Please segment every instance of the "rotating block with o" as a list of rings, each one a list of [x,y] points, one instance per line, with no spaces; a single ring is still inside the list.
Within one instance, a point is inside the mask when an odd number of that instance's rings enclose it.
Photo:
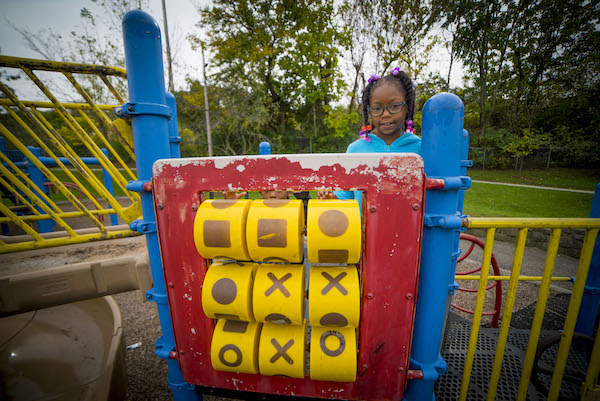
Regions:
[[[262,264],[258,269],[254,280],[253,299],[253,309],[255,319],[260,322],[268,322],[282,324],[302,325],[304,318],[305,282],[304,266],[302,264],[290,265],[268,264]]]
[[[357,200],[309,200],[308,208],[307,235],[308,257],[310,263],[346,263],[350,264],[359,262],[361,250],[361,222],[359,205]]]
[[[354,382],[356,379],[357,361],[357,347],[355,329],[354,327],[339,328],[335,329],[313,326],[311,331],[310,358],[310,376],[312,380],[347,382]]]
[[[360,290],[357,269],[353,266],[311,266],[309,286],[309,319],[311,326],[336,327],[354,326],[358,328],[360,316]]]
[[[254,321],[252,309],[252,293],[254,281],[254,276],[258,267],[257,263],[227,262],[214,262],[209,268],[205,276],[202,292],[202,305],[205,315],[210,318],[243,320],[244,321]]]
[[[261,333],[259,347],[259,357],[258,355],[260,373],[264,375],[268,375],[272,376],[277,375],[298,378],[304,378],[306,354],[305,350],[307,337],[306,320],[300,325],[281,325],[268,323],[264,324]]]
[[[246,221],[252,200],[208,200],[202,203],[198,209],[194,223],[194,239],[197,250],[204,259],[221,259],[250,260],[246,243]]]
[[[254,201],[248,213],[246,236],[248,249],[251,259],[255,261],[298,263],[302,262],[303,250],[302,232],[304,224],[304,216],[302,202],[299,200],[268,199]]]
[[[215,328],[211,344],[211,362],[214,370],[254,374],[258,372],[258,346],[262,324],[254,322],[246,322],[233,320],[219,319]]]

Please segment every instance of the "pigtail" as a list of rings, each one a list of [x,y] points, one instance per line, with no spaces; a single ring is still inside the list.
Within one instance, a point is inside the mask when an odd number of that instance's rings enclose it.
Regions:
[[[404,88],[406,94],[407,104],[407,112],[405,125],[405,129],[409,128],[406,124],[407,121],[411,121],[414,119],[415,101],[415,92],[412,79],[404,71],[400,71],[398,67],[390,72],[389,76],[398,81],[399,81]]]

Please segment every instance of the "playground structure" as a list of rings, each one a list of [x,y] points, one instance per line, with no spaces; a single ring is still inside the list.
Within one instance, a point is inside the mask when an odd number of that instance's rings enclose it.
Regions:
[[[169,363],[169,383],[176,400],[196,399],[209,387],[266,393],[341,399],[385,399],[432,400],[436,381],[445,373],[436,390],[439,399],[446,391],[443,379],[452,375],[440,353],[449,305],[454,290],[459,234],[466,227],[487,228],[481,274],[459,277],[455,280],[478,280],[477,300],[462,363],[458,399],[474,399],[484,387],[488,400],[501,399],[506,349],[511,336],[510,321],[519,281],[541,281],[536,307],[528,338],[514,399],[535,399],[530,382],[551,282],[573,280],[569,277],[552,276],[561,230],[567,227],[587,230],[548,390],[548,399],[557,400],[575,331],[593,337],[597,313],[579,314],[579,310],[598,311],[599,245],[591,262],[600,223],[598,219],[533,219],[472,218],[462,215],[462,198],[471,181],[466,177],[468,136],[462,127],[462,102],[455,95],[441,94],[431,99],[423,108],[423,160],[417,156],[345,155],[178,159],[176,113],[172,98],[165,93],[159,28],[149,15],[134,10],[124,18],[129,103],[117,91],[107,76],[125,77],[125,71],[105,67],[69,65],[1,57],[3,67],[20,68],[48,98],[49,102],[21,102],[4,83],[0,87],[7,98],[0,101],[6,111],[95,206],[88,209],[43,161],[4,125],[0,126],[3,137],[46,177],[76,209],[68,212],[49,197],[38,184],[3,152],[0,184],[11,193],[14,206],[1,205],[2,223],[12,223],[29,236],[26,241],[10,243],[5,236],[0,244],[1,253],[146,233],[153,285],[145,297],[157,304],[162,332],[155,352]],[[207,269],[206,261],[196,253],[191,232],[194,214],[202,200],[201,192],[215,190],[262,190],[275,188],[295,190],[334,189],[360,189],[365,191],[363,219],[365,241],[361,261],[361,314],[356,382],[338,383],[213,371],[207,358],[214,322],[202,314],[199,302],[203,276]],[[87,291],[60,300],[29,302],[25,297],[17,303],[15,286],[28,278],[8,280],[2,295],[5,315],[147,286],[140,261],[115,269],[107,263],[87,267],[95,280]],[[481,363],[480,326],[488,280],[508,281],[507,296],[489,372],[473,372],[473,367]],[[127,197],[117,200],[39,110],[50,107],[58,113]],[[520,276],[520,271],[528,229],[547,228],[552,230],[542,277]],[[488,275],[496,228],[513,227],[519,230],[511,276]],[[60,103],[35,74],[36,69],[62,71],[86,103]],[[117,101],[117,105],[97,105],[75,79],[74,74],[97,74]],[[588,359],[588,369],[580,387],[582,399],[596,393],[600,362],[600,340],[595,335]],[[87,113],[93,113],[97,121],[118,140],[138,168],[134,173]],[[30,223],[50,219],[65,232],[62,237],[38,233]],[[115,285],[98,286],[98,276],[110,281],[116,270],[130,270],[128,285],[121,285],[122,279],[114,279]],[[84,216],[93,226],[93,232],[74,230],[65,219]],[[98,216],[115,214],[130,227],[108,228]],[[188,287],[197,303],[180,301]],[[80,123],[84,120],[99,139],[90,136]],[[110,158],[94,142],[103,142]],[[84,181],[97,191],[97,196],[88,191]],[[76,120],[70,110],[76,110],[81,120]],[[401,249],[394,236],[403,238]],[[33,131],[43,134],[50,146]],[[374,174],[364,176],[365,166]],[[131,120],[132,138],[127,132]],[[403,281],[395,278],[401,270]],[[600,202],[596,196],[594,211]]]

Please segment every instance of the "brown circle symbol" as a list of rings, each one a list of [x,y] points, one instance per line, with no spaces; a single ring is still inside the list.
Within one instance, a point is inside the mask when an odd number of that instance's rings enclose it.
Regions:
[[[263,200],[263,204],[268,207],[273,208],[277,208],[282,207],[286,205],[291,201],[287,199],[265,199],[267,200]]]
[[[236,284],[232,279],[228,278],[222,278],[215,282],[212,288],[212,295],[215,301],[220,304],[225,305],[229,304],[234,301],[237,294],[237,288]]]
[[[287,317],[285,315],[277,313],[271,313],[265,317],[265,321],[276,324],[291,324],[291,320]]]
[[[324,354],[331,357],[335,357],[341,355],[345,349],[346,342],[344,336],[339,332],[334,330],[330,330],[323,333],[320,339],[320,347]],[[339,344],[338,348],[334,350],[327,348],[326,342],[327,338],[332,336],[338,338]]]
[[[211,204],[214,208],[219,209],[225,209],[230,207],[237,203],[237,200],[229,200],[225,199],[227,200],[213,200]]]
[[[229,367],[236,367],[241,365],[243,357],[240,348],[233,344],[228,344],[223,346],[219,352],[219,359],[222,364]],[[230,350],[236,354],[236,359],[234,362],[230,362],[226,361],[224,357],[226,352]]]
[[[318,219],[318,226],[322,233],[330,237],[336,237],[340,236],[346,232],[349,226],[349,222],[347,216],[342,212],[338,210],[327,210],[320,215]]]
[[[325,315],[320,319],[320,323],[322,326],[331,327],[343,327],[349,324],[346,318],[342,315],[338,313],[329,313]]]

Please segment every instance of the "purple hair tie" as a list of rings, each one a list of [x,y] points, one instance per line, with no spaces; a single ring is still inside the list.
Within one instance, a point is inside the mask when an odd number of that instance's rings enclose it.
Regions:
[[[380,76],[376,74],[372,74],[369,79],[368,82],[370,84],[371,84],[376,81],[380,79],[381,78]]]
[[[414,135],[416,134],[416,130],[413,127],[413,121],[411,120],[407,120],[406,123],[406,127],[407,125],[406,131]]]
[[[372,130],[372,126],[370,125],[366,125],[368,126],[362,126],[359,134],[361,139],[367,142],[370,142],[371,140],[371,139],[368,134]]]
[[[393,69],[388,72],[392,75],[395,76],[399,75],[400,69],[401,68],[397,67]]]

